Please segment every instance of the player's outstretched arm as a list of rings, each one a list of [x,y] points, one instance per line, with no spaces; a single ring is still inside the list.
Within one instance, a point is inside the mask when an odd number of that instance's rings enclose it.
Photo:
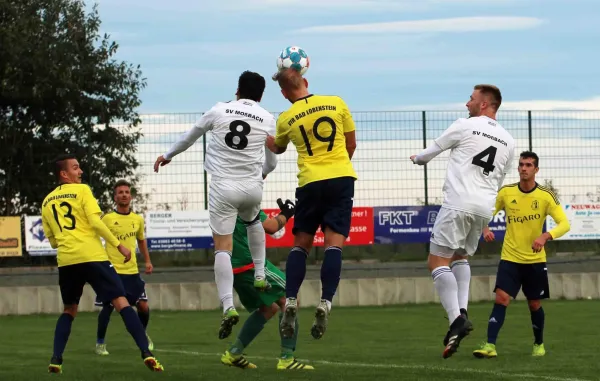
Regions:
[[[215,113],[214,108],[202,115],[202,116],[194,125],[191,129],[181,136],[175,144],[164,154],[158,157],[154,165],[154,171],[158,172],[159,167],[166,165],[177,155],[185,151],[195,143],[202,136],[212,129],[213,124],[215,117]]]
[[[289,199],[283,202],[281,198],[277,200],[281,213],[274,218],[270,218],[266,219],[263,223],[263,228],[267,234],[273,234],[277,232],[282,229],[290,218],[294,215],[295,211],[295,206],[293,202]]]
[[[410,157],[411,161],[415,164],[424,165],[431,161],[434,158],[444,151],[437,143],[435,143],[418,154]]]

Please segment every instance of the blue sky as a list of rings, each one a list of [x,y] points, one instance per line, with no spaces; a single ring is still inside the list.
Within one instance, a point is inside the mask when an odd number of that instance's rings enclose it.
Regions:
[[[257,71],[267,78],[267,87],[262,104],[271,111],[281,111],[289,106],[270,77],[276,69],[276,58],[280,50],[289,45],[297,45],[305,48],[311,59],[311,66],[306,75],[313,93],[342,95],[353,111],[416,109],[447,109],[462,110],[475,83],[493,83],[501,88],[505,100],[504,109],[600,109],[600,22],[600,0],[237,0],[98,0],[103,30],[120,44],[118,58],[140,65],[149,84],[142,94],[141,113],[202,112],[218,101],[227,101],[234,97],[239,74],[246,69]]]

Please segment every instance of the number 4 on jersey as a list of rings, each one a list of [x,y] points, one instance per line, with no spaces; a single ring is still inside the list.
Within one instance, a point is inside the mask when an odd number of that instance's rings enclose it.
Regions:
[[[498,149],[494,146],[490,146],[472,158],[472,164],[479,166],[483,168],[483,174],[487,176],[492,172],[494,171],[495,167],[493,164]],[[485,161],[483,160],[487,155],[487,159]]]

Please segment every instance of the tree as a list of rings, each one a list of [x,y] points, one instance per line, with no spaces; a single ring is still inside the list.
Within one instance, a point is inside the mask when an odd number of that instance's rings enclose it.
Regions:
[[[0,215],[37,214],[44,196],[57,184],[52,173],[52,158],[62,153],[72,153],[77,155],[84,171],[84,182],[89,183],[103,210],[112,205],[112,184],[121,177],[136,183],[136,168],[140,165],[135,158],[136,145],[142,134],[137,127],[141,120],[136,110],[141,103],[139,93],[147,85],[139,67],[113,58],[119,46],[106,35],[99,36],[100,20],[97,7],[86,13],[85,4],[79,0],[3,0],[0,6]]]

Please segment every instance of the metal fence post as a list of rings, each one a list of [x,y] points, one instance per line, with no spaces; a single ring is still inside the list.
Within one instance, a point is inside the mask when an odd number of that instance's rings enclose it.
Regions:
[[[528,112],[528,137],[529,151],[533,151],[532,144],[533,146],[532,139],[532,112],[530,109]]]
[[[427,126],[426,117],[426,111],[422,111],[422,133],[423,145],[423,149],[427,149],[427,129],[426,124]],[[428,182],[427,165],[423,165],[424,175],[424,204],[428,206]]]

